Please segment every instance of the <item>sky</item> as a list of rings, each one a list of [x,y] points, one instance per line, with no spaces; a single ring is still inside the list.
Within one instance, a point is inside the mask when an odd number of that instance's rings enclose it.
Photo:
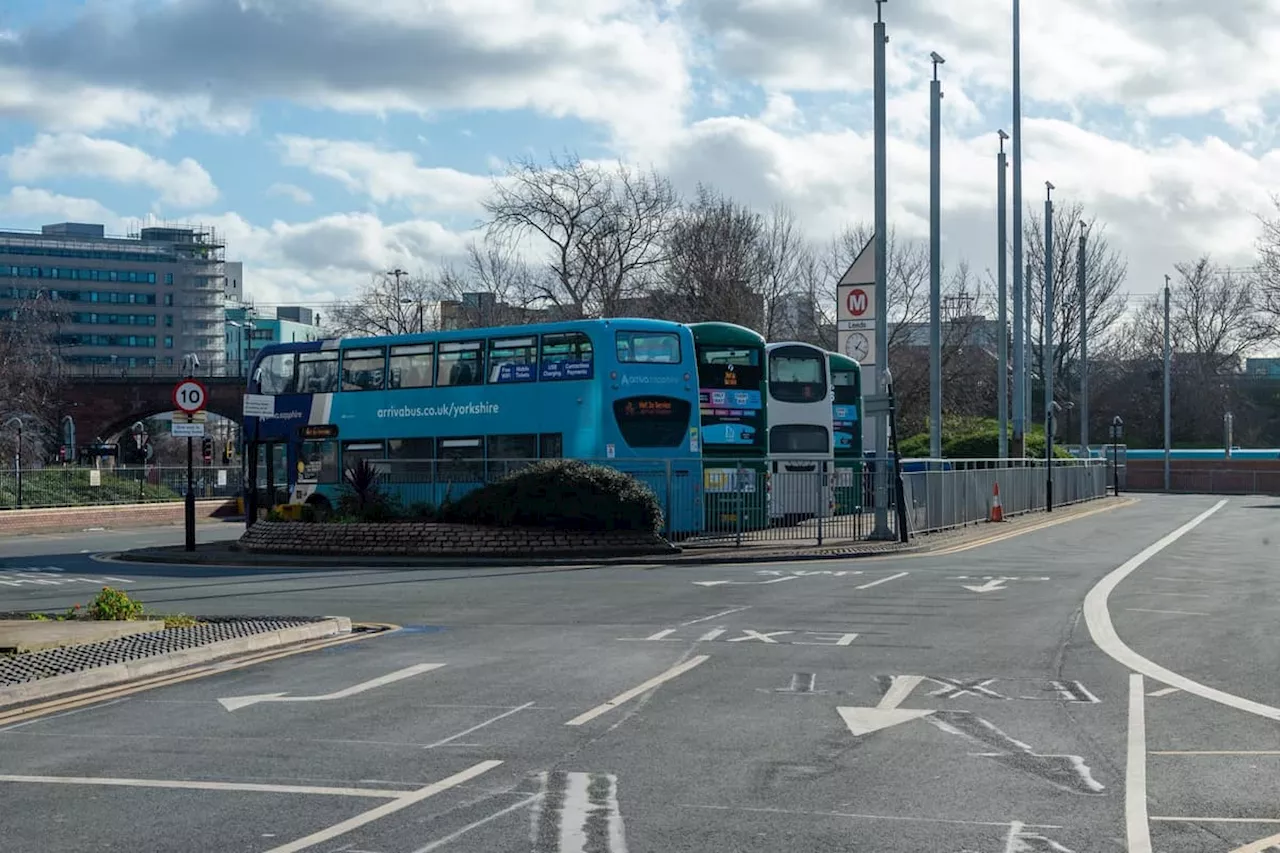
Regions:
[[[29,229],[64,220],[101,222],[118,234],[150,221],[214,225],[245,269],[245,289],[258,303],[323,304],[350,294],[379,272],[398,267],[417,273],[461,256],[483,219],[482,201],[507,161],[568,151],[660,169],[686,194],[703,182],[760,209],[782,202],[815,242],[872,217],[872,0],[4,0],[0,5],[0,227]],[[1026,212],[1040,212],[1048,180],[1059,203],[1080,202],[1128,261],[1131,299],[1156,291],[1173,264],[1207,254],[1230,268],[1251,263],[1259,223],[1280,188],[1280,77],[1269,57],[1280,55],[1280,0],[1142,0],[1023,2],[1023,145]],[[996,266],[996,130],[1011,130],[1011,0],[888,0],[882,8],[888,29],[889,218],[900,237],[928,237],[930,51],[942,54],[942,237],[945,262],[965,260],[981,275]]]

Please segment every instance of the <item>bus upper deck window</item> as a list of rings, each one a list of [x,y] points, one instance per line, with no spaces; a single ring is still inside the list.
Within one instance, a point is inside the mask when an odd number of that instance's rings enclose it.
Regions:
[[[264,358],[258,368],[260,393],[267,395],[277,395],[295,393],[296,389],[296,381],[295,370],[296,366],[294,353],[277,353]]]
[[[384,387],[385,361],[386,350],[380,346],[376,348],[350,349],[344,351],[342,357],[342,391],[380,390]]]
[[[320,393],[331,393],[338,390],[338,351],[320,351],[299,353],[297,376],[297,389],[299,393],[311,394]]]
[[[593,346],[590,338],[580,332],[567,332],[542,335],[539,378],[543,381],[582,379],[591,379],[593,375]]]
[[[678,364],[681,360],[680,340],[677,335],[669,333],[620,332],[616,333],[617,361],[624,363],[647,363]]]
[[[483,383],[482,349],[483,343],[479,341],[467,341],[463,342],[443,342],[439,344],[437,359],[437,386],[456,386],[475,385]]]
[[[530,336],[521,338],[493,339],[489,341],[488,362],[488,380],[490,384],[535,381],[536,377],[537,359],[537,336]]]
[[[429,343],[395,346],[390,347],[389,370],[389,389],[430,387],[433,383],[434,363],[434,345]]]

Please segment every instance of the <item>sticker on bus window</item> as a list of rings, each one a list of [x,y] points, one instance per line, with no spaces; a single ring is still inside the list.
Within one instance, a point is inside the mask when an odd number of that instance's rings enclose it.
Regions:
[[[838,405],[833,407],[833,415],[836,420],[849,421],[854,421],[858,418],[856,405]]]
[[[544,380],[565,380],[590,379],[593,375],[593,360],[573,360],[547,361],[543,360],[541,367],[540,378]]]
[[[695,453],[699,451],[699,435],[697,427],[691,427],[689,431],[690,434],[689,439],[691,453]]]
[[[611,443],[606,445],[606,456],[611,459],[616,457],[616,449],[614,444]]]
[[[521,363],[506,363],[498,366],[496,382],[500,383],[533,381],[534,377],[534,365]]]

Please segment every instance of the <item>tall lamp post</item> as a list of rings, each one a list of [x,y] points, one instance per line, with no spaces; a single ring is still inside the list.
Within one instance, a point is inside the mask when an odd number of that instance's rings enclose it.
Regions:
[[[942,409],[941,322],[941,227],[940,223],[941,193],[941,111],[942,91],[937,69],[946,60],[934,51],[930,55],[933,65],[933,79],[931,83],[931,102],[930,121],[931,143],[930,196],[930,454],[935,460],[942,457]]]
[[[1043,317],[1042,322],[1043,338],[1042,364],[1045,407],[1046,494],[1046,511],[1053,511],[1053,445],[1055,410],[1053,374],[1055,365],[1053,321],[1054,317],[1053,232],[1053,210],[1052,193],[1056,186],[1046,180],[1046,198],[1044,212],[1045,239]]]
[[[15,453],[16,495],[16,504],[18,509],[22,508],[23,498],[22,444],[23,423],[21,416],[13,416],[5,424],[5,429],[16,422],[16,435],[17,439]]]
[[[1007,298],[1008,293],[1007,270],[1007,201],[1006,186],[1007,156],[1004,149],[1004,143],[1008,136],[1003,129],[998,131],[1000,141],[997,162],[997,181],[998,193],[997,216],[998,244],[997,268],[998,290],[998,391],[999,455],[1002,460],[1007,460],[1009,455],[1008,433],[1009,427],[1008,325]],[[1021,299],[1015,295],[1015,301],[1021,309]],[[1015,365],[1021,363],[1015,351]],[[1017,310],[1015,324],[1022,311]],[[1015,366],[1015,379],[1017,379],[1017,367]],[[1016,335],[1020,342],[1020,335]]]

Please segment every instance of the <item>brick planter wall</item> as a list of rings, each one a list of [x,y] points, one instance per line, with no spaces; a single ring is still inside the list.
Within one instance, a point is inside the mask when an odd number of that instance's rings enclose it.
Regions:
[[[98,505],[42,509],[0,510],[0,536],[82,530],[97,527],[113,529],[174,525],[182,525],[184,521],[184,506],[181,500],[146,504]],[[225,517],[235,512],[235,502],[222,499],[196,501],[196,521]]]
[[[617,556],[668,554],[679,550],[656,535],[627,531],[579,531],[526,528],[505,528],[433,523],[335,524],[260,521],[252,526],[237,543],[238,549],[254,553],[349,556],[488,556],[492,557]]]

